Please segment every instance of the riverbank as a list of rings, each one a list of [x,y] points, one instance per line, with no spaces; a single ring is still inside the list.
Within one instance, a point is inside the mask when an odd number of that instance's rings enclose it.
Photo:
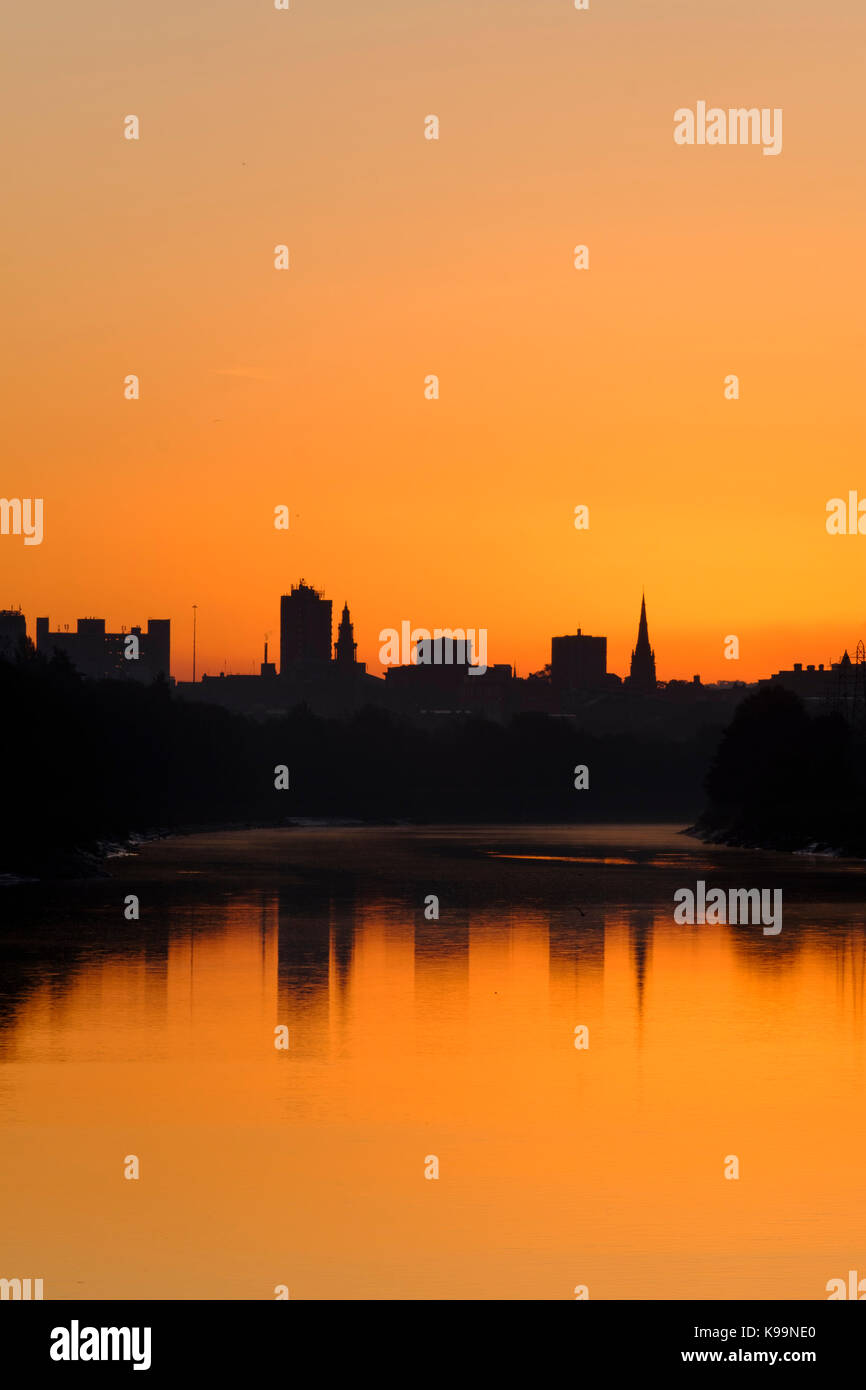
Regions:
[[[866,839],[860,833],[831,842],[783,829],[764,828],[760,830],[735,823],[721,824],[699,822],[686,828],[682,833],[690,835],[707,844],[739,849],[747,849],[797,855],[812,855],[824,858],[866,860]]]

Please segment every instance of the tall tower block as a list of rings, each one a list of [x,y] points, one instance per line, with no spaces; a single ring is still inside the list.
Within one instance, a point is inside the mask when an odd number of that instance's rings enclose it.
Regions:
[[[330,662],[332,655],[332,603],[321,593],[301,580],[298,585],[293,585],[290,594],[281,596],[280,613],[280,674],[286,674],[293,662],[310,660]]]

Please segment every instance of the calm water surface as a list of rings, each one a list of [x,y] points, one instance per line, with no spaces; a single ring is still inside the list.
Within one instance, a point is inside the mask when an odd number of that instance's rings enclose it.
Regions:
[[[269,1298],[284,1283],[293,1298],[572,1298],[579,1283],[595,1298],[826,1298],[827,1279],[866,1269],[866,1057],[864,1042],[866,921],[864,865],[705,847],[670,826],[443,829],[294,829],[197,835],[149,845],[137,856],[112,862],[112,878],[94,883],[5,887],[0,898],[0,1276],[43,1277],[46,1298]],[[759,927],[675,926],[672,894],[701,877],[712,886],[783,888],[783,933],[766,938]],[[124,920],[124,897],[140,896],[141,920]],[[124,1180],[124,1160],[138,1155],[141,1179]],[[439,897],[440,920],[425,920],[425,898]],[[274,1048],[276,1026],[289,1028],[289,1051]],[[727,1156],[738,1156],[740,1180],[724,1179]],[[589,1028],[589,1050],[574,1048],[577,1026]],[[439,1158],[439,1180],[424,1179],[429,1155]]]

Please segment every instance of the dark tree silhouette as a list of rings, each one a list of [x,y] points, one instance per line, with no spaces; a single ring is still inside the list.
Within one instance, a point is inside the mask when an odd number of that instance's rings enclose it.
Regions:
[[[839,713],[810,717],[796,694],[772,686],[744,699],[721,739],[705,781],[711,806],[699,822],[703,830],[734,843],[793,849],[815,844],[857,854],[864,848],[864,746],[862,734],[851,727]]]
[[[526,713],[503,725],[479,717],[418,722],[371,707],[344,721],[319,717],[304,706],[262,722],[201,702],[178,699],[167,683],[83,679],[62,656],[49,660],[28,649],[11,662],[0,660],[0,705],[4,734],[0,871],[37,874],[76,872],[75,854],[97,852],[102,842],[140,833],[229,824],[281,824],[298,816],[429,823],[694,819],[702,805],[702,780],[719,739],[719,728],[710,726],[678,741],[655,733],[589,734],[571,719]],[[715,814],[766,825],[788,805],[834,802],[847,755],[847,727],[835,721],[809,721],[793,697],[773,694],[745,704],[721,744],[708,784]],[[589,767],[589,790],[574,789],[574,767]],[[275,767],[289,767],[289,791],[275,790]]]

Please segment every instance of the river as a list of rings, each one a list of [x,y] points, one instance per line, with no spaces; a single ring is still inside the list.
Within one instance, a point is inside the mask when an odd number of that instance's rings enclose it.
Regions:
[[[825,1298],[828,1279],[866,1272],[866,1053],[864,1042],[866,915],[863,863],[708,847],[668,826],[309,828],[205,833],[146,844],[137,855],[111,861],[110,879],[4,888],[0,937],[0,1277],[42,1277],[46,1298],[272,1299],[284,1288],[292,1299],[573,1299],[584,1288],[592,1299]],[[758,926],[676,925],[673,892],[700,879],[711,885],[783,889],[783,930],[770,937]]]

